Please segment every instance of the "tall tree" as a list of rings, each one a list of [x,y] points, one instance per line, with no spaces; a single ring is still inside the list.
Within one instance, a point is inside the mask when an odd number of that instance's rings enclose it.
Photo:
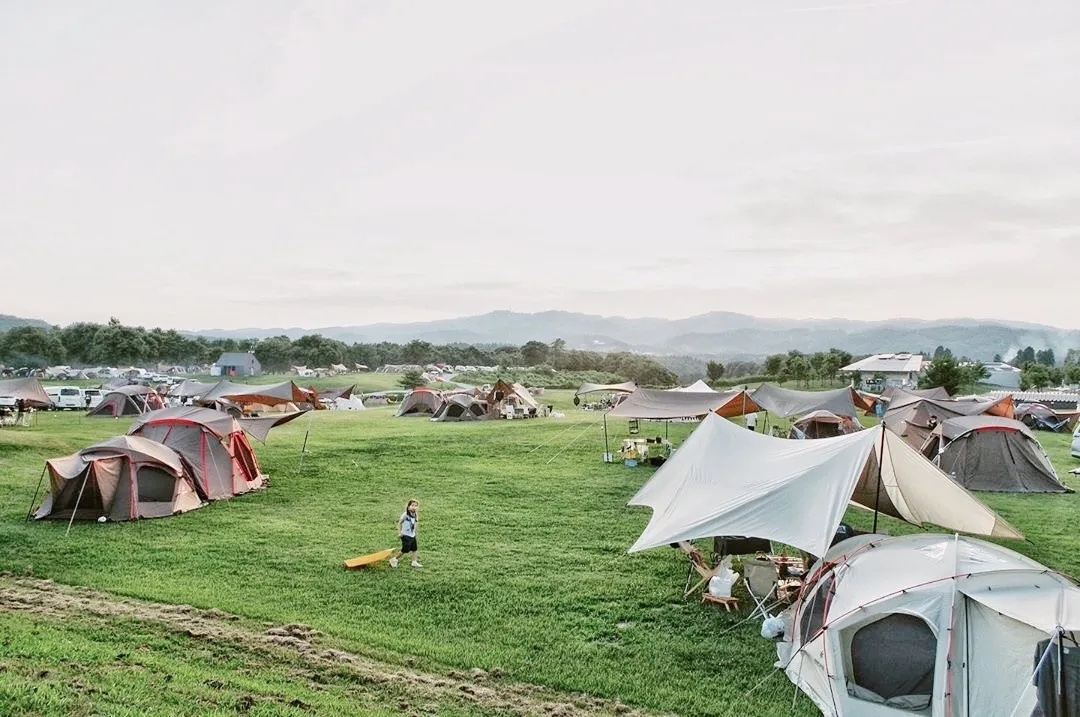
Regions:
[[[965,372],[951,356],[945,356],[931,362],[930,366],[921,377],[918,384],[919,388],[926,388],[943,387],[951,395],[956,394],[960,386],[964,384],[967,377]]]
[[[723,363],[716,361],[708,361],[706,364],[706,372],[709,383],[721,380],[723,378],[725,371],[725,367]]]
[[[534,340],[528,342],[521,347],[521,354],[525,366],[535,366],[546,363],[552,350],[546,343]]]

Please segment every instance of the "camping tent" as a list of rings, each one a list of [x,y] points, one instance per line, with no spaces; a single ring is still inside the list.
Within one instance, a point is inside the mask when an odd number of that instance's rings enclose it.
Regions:
[[[717,392],[701,379],[699,379],[688,386],[675,388],[669,390],[679,392],[702,393]]]
[[[431,420],[436,422],[478,420],[486,418],[488,411],[486,403],[467,394],[461,393],[448,396],[432,417]]]
[[[1009,396],[992,399],[971,398],[967,399],[937,399],[901,391],[897,391],[891,398],[883,419],[885,425],[899,435],[905,438],[909,444],[916,448],[921,448],[936,425],[943,420],[962,416],[991,415],[1014,418],[1014,408],[1013,399]]]
[[[716,415],[708,415],[676,452],[667,460],[629,503],[654,509],[647,527],[631,548],[633,552],[684,540],[721,535],[741,535],[779,541],[822,556],[831,543],[849,502],[918,525],[929,523],[960,531],[999,537],[1023,537],[1015,529],[893,433],[881,426],[844,436],[810,441],[793,441],[747,431]]]
[[[493,414],[502,415],[508,405],[523,409],[527,415],[536,415],[540,405],[523,385],[516,383],[508,383],[499,379],[488,392],[485,398],[489,409]]]
[[[266,476],[262,474],[253,451],[239,420],[228,414],[211,409],[195,407],[180,407],[166,409],[141,416],[131,428],[129,434],[156,441],[172,449],[186,460],[194,477],[194,484],[200,495],[207,500],[227,498],[259,488],[265,484]],[[260,428],[265,427],[259,424],[249,424]]]
[[[113,417],[137,415],[165,407],[161,396],[148,387],[140,385],[119,386],[104,395],[100,404],[89,411],[86,416],[99,417]]]
[[[102,516],[115,521],[168,516],[200,507],[201,502],[178,454],[170,448],[145,438],[132,436],[118,436],[86,448],[73,455],[46,461],[50,482],[50,489],[34,518],[95,520]]]
[[[1080,415],[1080,410],[1074,409],[1065,410],[1052,408],[1044,403],[1034,402],[1024,402],[1015,405],[1015,418],[1033,429],[1054,431],[1059,432],[1071,430]]]
[[[434,390],[426,388],[417,388],[405,397],[400,404],[395,416],[399,417],[406,416],[430,416],[434,415],[443,402],[441,394]]]
[[[1020,421],[993,416],[963,416],[943,421],[933,430],[922,448],[922,452],[961,485],[970,490],[1014,492],[1070,492],[1069,488],[1061,484],[1051,463],[1030,429]]]
[[[868,410],[873,406],[854,389],[850,387],[827,391],[804,391],[789,389],[766,383],[754,390],[751,395],[762,408],[777,416],[785,418],[802,415],[813,411],[824,410],[842,416],[857,417],[857,409]]]
[[[899,537],[859,536],[838,543],[811,571],[796,603],[786,612],[784,638],[777,646],[778,665],[824,714],[839,717],[922,715],[926,717],[983,717],[989,715],[1076,715],[1078,652],[1074,647],[1059,647],[1062,632],[1080,630],[1080,589],[1069,580],[1027,557],[997,545],[957,535],[924,534]],[[1060,671],[1064,673],[1069,710],[1059,712],[1051,705]]]
[[[12,379],[0,380],[0,396],[21,400],[27,405],[46,407],[52,406],[52,401],[46,393],[37,377],[28,377]]]
[[[817,410],[798,418],[792,424],[789,438],[810,439],[817,439],[845,435],[862,429],[861,423],[849,416],[840,416],[829,411]]]

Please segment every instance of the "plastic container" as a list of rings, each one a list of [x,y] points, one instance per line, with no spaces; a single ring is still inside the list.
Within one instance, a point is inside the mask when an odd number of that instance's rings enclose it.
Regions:
[[[635,467],[638,465],[638,461],[635,459],[625,459],[624,461],[624,465],[628,467]]]

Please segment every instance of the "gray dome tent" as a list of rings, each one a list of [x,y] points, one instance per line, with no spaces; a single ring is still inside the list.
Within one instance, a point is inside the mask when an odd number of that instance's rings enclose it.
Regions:
[[[1029,428],[1019,421],[995,416],[976,415],[946,419],[936,426],[922,447],[922,452],[965,489],[980,491],[1023,492],[1072,492],[1060,482],[1049,460]]]

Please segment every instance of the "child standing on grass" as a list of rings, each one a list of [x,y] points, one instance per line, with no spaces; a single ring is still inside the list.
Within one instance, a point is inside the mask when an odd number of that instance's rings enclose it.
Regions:
[[[395,556],[391,557],[390,562],[391,567],[396,568],[401,558],[408,554],[412,554],[411,566],[415,568],[423,567],[418,560],[418,546],[416,537],[418,501],[410,500],[407,504],[405,510],[397,522],[396,526],[401,540],[401,548]]]

